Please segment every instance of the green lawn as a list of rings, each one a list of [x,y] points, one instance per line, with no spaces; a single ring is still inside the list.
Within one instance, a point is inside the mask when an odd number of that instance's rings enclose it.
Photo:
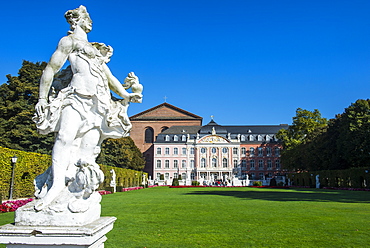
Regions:
[[[370,247],[370,192],[324,190],[308,189],[269,189],[247,188],[176,188],[158,187],[149,189],[105,195],[102,202],[103,216],[114,216],[118,218],[112,231],[107,234],[106,248],[119,247],[223,247]],[[0,224],[12,222],[12,214],[0,214]]]

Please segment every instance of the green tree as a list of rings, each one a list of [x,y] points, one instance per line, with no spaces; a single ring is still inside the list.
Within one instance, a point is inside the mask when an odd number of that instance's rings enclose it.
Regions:
[[[321,133],[323,129],[327,126],[327,119],[322,117],[320,112],[316,109],[313,111],[311,111],[299,108],[296,111],[296,115],[293,119],[293,123],[286,129],[282,129],[277,133],[277,137],[282,141],[284,149],[282,152],[282,162],[286,169],[305,170],[309,166],[305,163],[307,156],[309,146],[307,144]]]
[[[131,137],[124,137],[126,138],[114,139],[108,139],[103,142],[102,146],[102,150],[96,162],[103,164],[111,166],[124,168],[136,170],[143,170],[145,165],[145,161],[141,152],[135,144]]]
[[[361,167],[370,166],[370,99],[364,100],[360,99],[351,104],[340,117],[339,121],[338,130],[338,141],[337,143],[338,153],[342,155],[342,159],[345,162],[342,162],[342,167],[346,168],[355,167]]]
[[[45,62],[39,63],[40,62],[34,63],[27,61],[23,61],[22,66],[19,70],[18,76],[6,75],[8,81],[0,86],[0,146],[31,152],[46,153],[50,153],[53,141],[53,135],[41,135],[37,133],[36,127],[32,119],[35,112],[34,107],[38,100],[38,95],[39,81],[46,64]]]

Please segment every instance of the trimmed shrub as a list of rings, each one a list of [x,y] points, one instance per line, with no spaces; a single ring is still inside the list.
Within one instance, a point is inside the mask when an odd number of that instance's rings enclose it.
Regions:
[[[262,182],[260,181],[254,181],[253,184],[253,186],[262,186]]]
[[[11,182],[12,167],[11,158],[15,155],[19,158],[14,169],[14,177],[13,198],[22,198],[33,197],[34,191],[35,191],[33,183],[34,178],[44,172],[51,164],[51,156],[49,155],[27,152],[0,147],[0,193],[3,199],[8,199]],[[117,187],[127,187],[125,188],[141,185],[144,173],[148,179],[148,174],[144,172],[103,165],[99,165],[105,176],[104,182],[99,186],[99,190],[102,190],[110,186],[111,176],[110,170],[114,168],[116,176]]]
[[[179,186],[179,180],[176,178],[174,178],[172,182],[172,186]]]
[[[194,186],[198,186],[201,184],[197,181],[192,181],[191,185]]]

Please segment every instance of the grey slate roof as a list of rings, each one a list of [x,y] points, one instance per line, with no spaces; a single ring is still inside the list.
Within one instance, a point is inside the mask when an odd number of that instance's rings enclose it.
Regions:
[[[280,129],[288,129],[288,124],[274,125],[251,125],[235,126],[219,125],[212,120],[207,125],[203,126],[173,126],[159,134],[155,143],[184,143],[181,138],[182,135],[188,135],[188,133],[193,140],[199,132],[199,137],[201,137],[212,134],[212,129],[214,128],[217,135],[227,138],[229,133],[231,139],[236,139],[239,135],[243,135],[246,137],[245,141],[241,141],[241,143],[247,143],[258,142],[257,139],[258,135],[262,136],[263,139],[265,139],[266,135],[274,136]],[[251,141],[247,138],[251,135],[255,136],[255,140]],[[170,136],[170,141],[165,141],[166,135]],[[173,138],[176,134],[179,139],[175,142]],[[277,142],[276,138],[269,141],[270,142]]]

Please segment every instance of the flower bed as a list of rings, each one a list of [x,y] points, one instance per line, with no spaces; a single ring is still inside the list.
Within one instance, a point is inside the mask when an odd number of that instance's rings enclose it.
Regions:
[[[30,199],[17,200],[13,201],[9,201],[3,202],[0,206],[0,211],[1,213],[8,212],[13,212],[17,210],[20,207],[34,200],[32,199],[34,198],[28,198]]]
[[[122,191],[123,192],[129,191],[142,189],[145,187],[139,186],[141,187],[137,187],[123,188]]]
[[[101,195],[113,194],[112,193],[111,191],[101,190],[97,192]]]

